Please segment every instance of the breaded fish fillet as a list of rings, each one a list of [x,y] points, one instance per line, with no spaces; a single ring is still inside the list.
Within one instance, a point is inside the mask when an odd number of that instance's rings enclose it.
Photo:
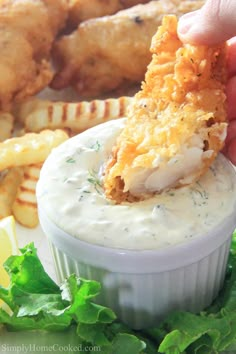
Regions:
[[[78,24],[86,20],[93,18],[105,16],[114,14],[118,11],[134,6],[138,4],[145,4],[151,0],[88,0],[69,0],[69,26],[74,28],[78,26]]]
[[[20,100],[25,97],[32,95],[48,85],[53,75],[49,65],[51,46],[59,30],[64,26],[66,18],[68,14],[67,0],[2,0],[0,3],[0,96],[0,110],[8,108],[11,102]]]
[[[146,68],[151,59],[151,55],[149,49],[152,37],[161,21],[164,14],[169,13],[175,13],[179,15],[189,11],[200,7],[203,1],[183,1],[177,4],[172,0],[161,0],[159,1],[153,1],[144,5],[138,5],[126,10],[123,10],[112,16],[107,16],[86,21],[80,24],[77,30],[70,35],[60,38],[54,47],[54,57],[55,61],[58,66],[58,71],[51,85],[53,89],[61,89],[72,85],[80,95],[90,97],[104,93],[132,83],[139,83],[143,80]]]
[[[225,83],[226,79],[225,50],[226,45],[210,47],[204,46],[195,46],[181,43],[177,35],[177,18],[173,16],[166,16],[152,40],[151,49],[153,56],[145,77],[145,81],[142,85],[142,90],[136,94],[134,102],[129,112],[126,124],[113,149],[113,155],[106,167],[104,179],[104,185],[107,197],[113,199],[117,202],[145,198],[148,193],[160,192],[166,188],[183,186],[196,181],[209,167],[223,146],[226,135],[226,108]]]

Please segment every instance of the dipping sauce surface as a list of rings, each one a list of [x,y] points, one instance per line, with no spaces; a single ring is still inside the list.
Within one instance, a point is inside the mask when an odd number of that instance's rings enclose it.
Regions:
[[[124,124],[124,120],[120,119],[103,124],[88,130],[64,143],[53,151],[43,166],[37,188],[37,197],[49,218],[58,226],[71,235],[87,242],[109,247],[138,250],[157,249],[185,242],[204,233],[221,223],[223,219],[233,212],[235,199],[232,195],[235,191],[230,165],[226,164],[223,157],[219,156],[207,173],[197,182],[190,186],[169,190],[143,201],[132,203],[123,203],[116,206],[112,201],[105,198],[102,186],[102,177],[104,164],[110,156],[112,147]]]

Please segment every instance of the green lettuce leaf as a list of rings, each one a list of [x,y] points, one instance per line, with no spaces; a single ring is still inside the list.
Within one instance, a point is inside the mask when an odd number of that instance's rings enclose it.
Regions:
[[[143,353],[146,346],[145,342],[127,327],[115,322],[116,316],[112,310],[93,302],[94,298],[100,294],[101,288],[99,282],[79,278],[73,274],[59,287],[46,273],[37,255],[37,250],[32,243],[21,249],[21,255],[9,257],[4,266],[10,277],[10,286],[6,289],[0,286],[0,298],[8,304],[12,312],[10,314],[2,308],[0,310],[0,324],[4,324],[8,330],[15,331],[40,330],[49,331],[64,331],[68,329],[72,326],[76,325],[77,342],[85,348],[89,345],[99,346],[103,354],[108,353],[118,354],[123,353],[136,354]],[[148,342],[148,348],[152,347]]]
[[[180,311],[173,313],[162,322],[159,327],[141,331],[134,331],[124,324],[118,321],[114,312],[110,309],[96,303],[96,297],[100,294],[101,286],[98,282],[79,278],[73,274],[59,287],[46,273],[38,257],[37,252],[33,244],[29,244],[21,250],[22,255],[9,257],[4,266],[10,277],[10,286],[6,289],[0,286],[0,298],[8,304],[12,311],[11,315],[0,308],[0,323],[6,326],[8,330],[17,331],[35,330],[52,331],[65,331],[76,326],[77,343],[84,348],[91,345],[98,346],[103,354],[139,354],[143,353],[150,354],[158,353],[171,354],[217,354],[223,351],[236,351],[236,235],[234,233],[228,265],[228,269],[223,289],[213,304],[199,314]]]
[[[114,312],[110,309],[94,303],[90,301],[99,294],[101,290],[101,287],[99,283],[95,281],[86,280],[81,278],[79,280],[73,273],[64,284],[62,287],[62,297],[70,301],[71,302],[70,307],[67,311],[67,313],[71,314],[76,321],[77,322],[85,323],[89,323],[93,324],[98,322],[105,323],[109,323],[115,320],[116,316]]]
[[[189,353],[193,354],[218,353],[228,350],[235,347],[236,341],[236,234],[234,232],[228,266],[228,270],[223,289],[212,305],[204,311],[199,314],[194,314],[186,312],[177,312],[172,314],[163,322],[159,328],[146,331],[153,337],[158,338],[161,342],[158,349],[159,353],[172,354]]]

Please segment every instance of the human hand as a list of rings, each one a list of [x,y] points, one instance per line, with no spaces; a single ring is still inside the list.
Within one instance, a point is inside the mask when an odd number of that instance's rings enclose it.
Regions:
[[[227,98],[228,114],[229,124],[225,147],[223,152],[231,161],[236,166],[236,36],[236,10],[236,0],[207,0],[204,6],[199,10],[192,12],[186,14],[180,18],[178,28],[178,34],[180,39],[184,42],[195,44],[213,45],[224,41],[229,40],[227,60],[229,78],[228,79],[226,90]]]

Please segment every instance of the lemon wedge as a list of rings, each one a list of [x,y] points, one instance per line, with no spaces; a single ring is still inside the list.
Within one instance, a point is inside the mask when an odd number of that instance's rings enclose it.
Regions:
[[[0,285],[4,287],[7,287],[9,283],[9,278],[3,266],[3,264],[9,256],[18,254],[18,248],[15,229],[15,221],[13,216],[8,216],[0,221]],[[2,304],[0,299],[0,306]]]

